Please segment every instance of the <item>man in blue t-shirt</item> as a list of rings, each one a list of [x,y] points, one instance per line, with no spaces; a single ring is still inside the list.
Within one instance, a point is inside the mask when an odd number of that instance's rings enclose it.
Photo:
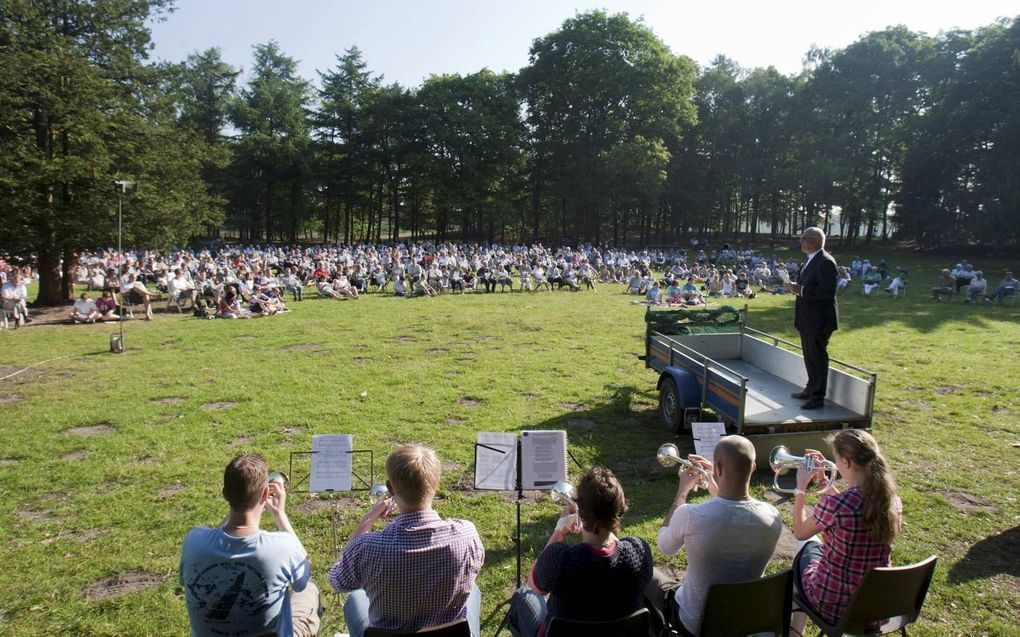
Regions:
[[[229,514],[223,525],[213,528],[198,526],[190,530],[183,541],[179,580],[183,587],[193,636],[226,635],[237,637],[276,635],[280,637],[317,635],[321,611],[318,589],[310,579],[310,566],[306,552],[294,531],[285,512],[286,493],[282,481],[270,481],[266,461],[255,453],[236,457],[226,466],[222,494],[230,506]],[[268,509],[273,516],[279,531],[269,532],[258,529],[263,509]]]

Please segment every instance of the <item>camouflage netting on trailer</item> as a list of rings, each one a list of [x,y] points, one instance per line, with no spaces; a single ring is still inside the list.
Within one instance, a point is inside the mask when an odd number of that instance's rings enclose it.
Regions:
[[[649,306],[645,316],[645,320],[651,330],[662,334],[673,335],[722,333],[738,331],[743,319],[743,311],[729,305],[724,305],[717,308],[678,309],[674,310],[654,310]]]

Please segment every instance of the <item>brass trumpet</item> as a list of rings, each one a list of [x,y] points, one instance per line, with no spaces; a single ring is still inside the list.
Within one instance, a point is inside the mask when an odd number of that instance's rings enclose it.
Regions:
[[[550,492],[550,497],[553,503],[564,508],[573,507],[575,503],[575,488],[571,483],[561,481],[554,484]]]
[[[780,493],[794,493],[796,489],[780,488],[779,483],[779,476],[791,470],[796,470],[802,468],[809,472],[824,472],[828,477],[826,484],[818,489],[814,493],[822,493],[828,490],[834,483],[838,476],[836,465],[828,460],[818,460],[813,456],[797,456],[790,454],[786,446],[780,445],[771,450],[769,461],[770,466],[774,473],[773,490]]]
[[[665,443],[658,448],[656,455],[657,460],[661,466],[669,468],[679,465],[685,470],[693,470],[699,474],[698,488],[707,488],[710,476],[706,470],[685,458],[681,457],[678,447],[672,443]]]
[[[384,484],[376,484],[371,486],[369,493],[370,504],[374,506],[381,500],[389,500],[389,505],[388,514],[396,513],[398,509],[397,503],[391,498],[386,485]]]
[[[268,476],[268,482],[270,483],[277,482],[282,488],[286,489],[289,484],[289,476],[285,472],[281,471],[277,471],[271,471]]]

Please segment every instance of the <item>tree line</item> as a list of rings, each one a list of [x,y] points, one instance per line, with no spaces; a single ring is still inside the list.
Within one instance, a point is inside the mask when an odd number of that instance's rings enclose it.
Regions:
[[[808,224],[822,224],[848,244],[895,237],[924,247],[971,242],[1015,247],[1020,230],[1020,20],[1004,19],[980,29],[927,35],[900,26],[866,34],[844,49],[811,49],[801,73],[787,76],[771,68],[744,69],[722,55],[704,68],[673,52],[642,21],[600,11],[579,14],[531,45],[528,64],[517,72],[432,76],[415,88],[384,81],[353,46],[312,81],[299,75],[296,62],[274,42],[256,45],[245,79],[213,48],[176,63],[150,63],[148,21],[173,10],[173,0],[0,1],[0,251],[34,255],[41,272],[40,300],[51,304],[67,297],[76,250],[114,244],[118,232],[114,178],[139,182],[125,204],[124,243],[161,248],[225,232],[249,242],[433,240],[576,242],[653,245],[674,243],[691,234],[786,237]]]

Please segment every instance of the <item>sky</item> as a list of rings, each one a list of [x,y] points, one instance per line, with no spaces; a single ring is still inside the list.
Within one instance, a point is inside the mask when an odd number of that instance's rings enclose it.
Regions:
[[[486,68],[496,72],[518,70],[528,64],[528,52],[533,40],[557,30],[565,20],[579,13],[599,8],[641,19],[674,53],[688,56],[703,66],[722,53],[746,68],[773,66],[786,75],[800,72],[803,58],[811,47],[842,48],[869,32],[900,24],[932,35],[957,28],[969,30],[990,24],[999,17],[1016,17],[1020,10],[1015,0],[853,0],[849,1],[755,0],[601,0],[359,0],[177,0],[177,10],[151,26],[154,48],[149,58],[179,63],[192,53],[219,46],[224,60],[236,68],[249,69],[253,45],[275,40],[285,54],[299,61],[300,76],[317,82],[317,72],[336,67],[336,57],[352,46],[358,46],[371,73],[383,75],[383,81],[416,88],[432,74],[470,74]]]

